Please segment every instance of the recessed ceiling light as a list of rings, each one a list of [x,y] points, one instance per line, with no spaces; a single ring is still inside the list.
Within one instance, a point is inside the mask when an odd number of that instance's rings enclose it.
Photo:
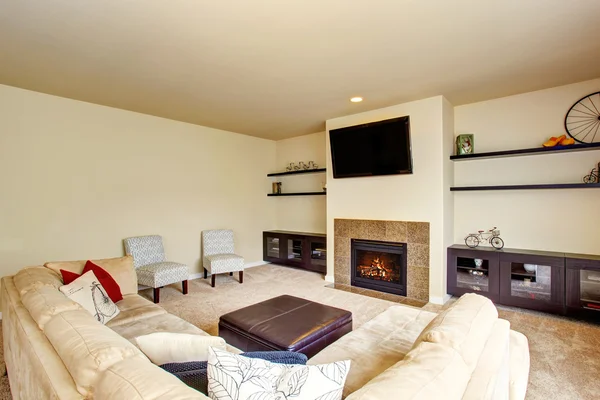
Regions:
[[[361,97],[353,97],[349,100],[354,103],[358,103],[363,101],[363,98]]]

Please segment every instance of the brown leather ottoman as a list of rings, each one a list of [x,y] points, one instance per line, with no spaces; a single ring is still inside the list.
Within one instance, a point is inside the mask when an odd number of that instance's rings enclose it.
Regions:
[[[352,316],[351,312],[291,296],[284,295],[231,312],[220,317],[219,326],[219,334],[227,343],[244,351],[257,351],[284,350],[302,353],[310,358],[324,348],[352,330]]]

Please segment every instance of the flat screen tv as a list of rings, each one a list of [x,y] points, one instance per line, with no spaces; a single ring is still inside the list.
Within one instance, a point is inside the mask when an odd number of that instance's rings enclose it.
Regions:
[[[332,130],[329,131],[334,178],[341,178],[399,174],[412,174],[412,165],[409,116],[397,118]]]

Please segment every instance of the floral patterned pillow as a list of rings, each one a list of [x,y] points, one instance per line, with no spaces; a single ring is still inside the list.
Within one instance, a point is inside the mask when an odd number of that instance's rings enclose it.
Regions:
[[[208,359],[208,396],[214,400],[342,400],[343,387],[350,367],[350,360],[320,365],[289,365],[272,363],[265,360],[244,357],[214,348],[209,348]]]

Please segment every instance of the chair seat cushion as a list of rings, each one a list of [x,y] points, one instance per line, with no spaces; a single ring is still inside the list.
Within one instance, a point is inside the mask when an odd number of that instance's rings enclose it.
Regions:
[[[204,267],[212,274],[216,274],[230,272],[240,271],[244,270],[244,258],[238,255],[229,253],[231,254],[221,254],[205,256],[205,260]]]
[[[187,280],[189,276],[189,269],[187,265],[173,262],[159,262],[140,267],[136,269],[138,284],[155,288]]]

